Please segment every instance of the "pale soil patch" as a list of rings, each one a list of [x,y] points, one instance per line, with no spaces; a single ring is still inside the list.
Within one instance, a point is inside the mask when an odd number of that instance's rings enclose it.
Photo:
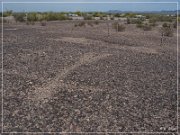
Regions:
[[[154,54],[158,53],[158,51],[157,50],[153,48],[141,47],[137,46],[139,47],[129,46],[121,46],[117,44],[111,44],[101,41],[88,39],[86,38],[79,38],[67,37],[63,37],[61,38],[55,39],[49,38],[49,40],[60,41],[68,42],[73,43],[83,44],[86,45],[91,43],[94,44],[98,44],[100,46],[111,48],[119,49],[124,50],[129,50],[141,53]]]
[[[59,87],[63,87],[63,86],[67,87],[71,87],[71,88],[74,86],[66,84],[63,83],[63,79],[74,70],[82,65],[88,64],[99,61],[101,59],[103,59],[111,55],[112,54],[101,54],[91,53],[87,53],[85,54],[80,58],[78,62],[77,62],[73,65],[69,67],[65,68],[64,69],[61,73],[57,74],[55,78],[47,83],[40,87],[35,87],[35,91],[34,91],[33,95],[35,95],[35,97],[31,97],[35,100],[39,101],[44,99],[49,98],[51,97],[55,89],[55,88]],[[85,87],[83,87],[83,89],[88,89]],[[91,89],[93,88],[88,88]]]

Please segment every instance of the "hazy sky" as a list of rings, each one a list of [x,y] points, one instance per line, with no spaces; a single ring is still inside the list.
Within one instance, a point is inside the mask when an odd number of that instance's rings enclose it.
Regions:
[[[6,3],[3,4],[3,10],[24,11],[107,11],[112,10],[131,11],[152,11],[171,10],[176,10],[177,8],[177,4],[175,3],[144,3],[147,2],[162,2],[162,0],[120,0],[116,1],[104,0],[40,0],[42,1],[32,0],[28,2],[73,2],[73,3],[25,3],[27,0],[5,0],[2,2],[24,2],[24,3]],[[104,3],[84,3],[87,2],[130,2],[128,3],[120,3],[116,4]],[[163,0],[163,2],[177,2],[180,0]],[[145,2],[143,3],[132,3],[134,2]],[[83,3],[75,3],[76,2],[85,2]],[[2,11],[2,8],[0,8],[1,9]]]

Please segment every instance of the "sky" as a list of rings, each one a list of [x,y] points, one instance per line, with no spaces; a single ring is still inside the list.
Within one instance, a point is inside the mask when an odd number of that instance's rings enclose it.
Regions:
[[[107,11],[111,10],[130,11],[152,11],[173,10],[177,10],[177,3],[149,3],[152,2],[180,2],[180,0],[133,0],[112,0],[114,1],[106,0],[38,0],[28,0],[30,1],[24,0],[4,0],[3,7],[3,11],[10,10],[11,10],[18,12],[41,11],[39,12],[48,11],[52,11],[56,12],[61,11]],[[27,2],[73,2],[71,3],[25,3]],[[129,2],[127,3],[85,3],[87,2]],[[23,2],[21,3],[12,3],[14,2]],[[143,2],[141,3],[134,3],[136,2]],[[7,2],[13,2],[11,3],[6,3]],[[75,2],[80,2],[78,3]],[[180,8],[180,3],[179,6]],[[0,8],[1,9],[2,11],[2,8]]]

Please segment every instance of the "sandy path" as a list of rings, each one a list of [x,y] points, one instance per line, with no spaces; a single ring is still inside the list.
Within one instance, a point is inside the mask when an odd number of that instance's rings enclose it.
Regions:
[[[85,54],[80,58],[78,62],[77,62],[73,65],[69,67],[65,68],[64,69],[61,73],[57,74],[55,78],[47,83],[40,87],[35,87],[35,91],[34,91],[33,95],[36,95],[33,97],[29,97],[32,98],[38,101],[48,98],[50,98],[54,92],[55,90],[55,88],[60,87],[73,87],[73,86],[63,83],[63,79],[74,70],[82,65],[87,64],[88,64],[99,61],[101,59],[103,59],[111,55],[112,54],[99,54],[91,53],[87,53]],[[88,88],[83,86],[82,89],[86,89],[93,90],[95,89],[90,87]]]

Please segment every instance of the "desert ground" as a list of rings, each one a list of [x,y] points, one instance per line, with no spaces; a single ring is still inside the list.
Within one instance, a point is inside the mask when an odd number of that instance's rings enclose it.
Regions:
[[[125,24],[126,30],[122,32],[116,32],[111,26],[108,34],[107,23],[101,20],[98,25],[78,27],[73,27],[77,21],[56,21],[54,22],[47,22],[47,26],[41,26],[38,22],[34,25],[27,25],[23,23],[11,24],[4,24],[3,31],[3,131],[6,132],[177,132],[177,33],[174,29],[174,37],[165,37],[163,46],[161,43],[161,35],[159,31],[159,26],[154,27],[151,31],[144,31],[138,28],[133,24]]]

